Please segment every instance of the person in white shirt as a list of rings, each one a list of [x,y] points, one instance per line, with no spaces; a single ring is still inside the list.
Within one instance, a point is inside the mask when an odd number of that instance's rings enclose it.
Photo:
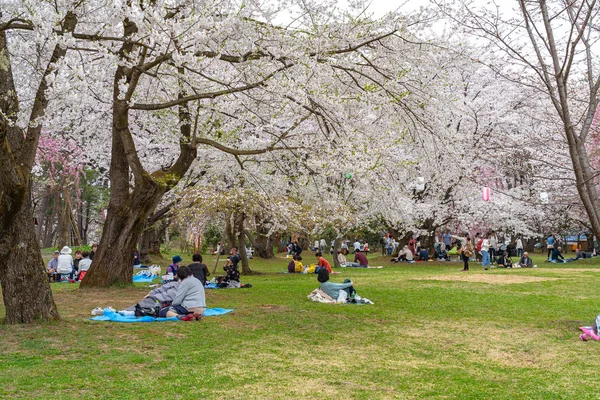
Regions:
[[[413,254],[408,247],[409,246],[404,246],[403,250],[399,251],[398,257],[391,260],[393,262],[401,262],[399,261],[409,262],[413,261]]]
[[[320,247],[322,252],[324,253],[326,250],[326,241],[323,237],[320,241]]]
[[[519,236],[516,241],[516,245],[517,255],[518,257],[522,257],[524,253],[523,250],[523,245],[522,240]]]
[[[319,239],[315,240],[313,248],[313,251],[318,251],[319,249],[319,240],[317,240]]]
[[[481,249],[482,259],[482,268],[487,271],[490,266],[491,262],[490,261],[490,241],[487,237],[487,233],[483,235],[483,240]]]
[[[74,269],[73,262],[73,257],[71,256],[72,250],[68,246],[64,246],[61,251],[58,257],[57,269],[57,273],[59,277],[65,275],[69,275],[69,280],[73,280]]]
[[[358,242],[358,238],[354,243],[353,245],[354,251],[355,253],[361,249],[361,245],[359,241]]]

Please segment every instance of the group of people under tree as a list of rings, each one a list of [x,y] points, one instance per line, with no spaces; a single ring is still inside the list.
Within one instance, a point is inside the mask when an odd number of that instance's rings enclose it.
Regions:
[[[90,267],[95,254],[97,251],[97,245],[94,244],[91,251],[87,251],[75,250],[75,257],[72,256],[72,249],[65,245],[60,251],[56,250],[47,265],[46,270],[49,282],[55,282],[68,281],[72,282],[81,281],[85,276]]]

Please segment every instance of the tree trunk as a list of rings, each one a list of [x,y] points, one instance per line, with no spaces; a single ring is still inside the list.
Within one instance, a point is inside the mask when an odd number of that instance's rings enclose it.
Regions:
[[[266,230],[262,228],[260,224],[256,224],[259,228],[256,239],[252,234],[246,230],[244,230],[245,235],[250,241],[254,249],[254,253],[263,259],[274,258],[273,246],[271,242],[270,237],[268,237],[262,233]]]
[[[39,121],[44,115],[48,105],[47,90],[50,83],[46,78],[53,73],[58,62],[66,53],[66,47],[56,45],[43,73],[32,106],[28,127],[24,130],[20,129],[16,123],[16,117],[19,112],[19,104],[12,74],[10,55],[7,45],[6,33],[3,29],[0,34],[0,277],[3,298],[6,311],[5,322],[10,324],[27,323],[38,321],[57,320],[59,316],[47,277],[33,223],[33,213],[31,207],[31,174],[42,128]],[[61,28],[66,31],[73,31],[77,22],[76,15],[68,11],[61,23]]]
[[[150,174],[142,167],[129,126],[129,103],[142,71],[119,65],[116,71],[113,83],[112,145],[110,171],[111,188],[108,214],[98,251],[86,276],[81,284],[81,288],[94,287],[105,287],[116,284],[121,285],[131,285],[133,272],[133,256],[137,241],[142,233],[149,216],[156,208],[165,193],[177,184],[188,170],[197,155],[196,147],[191,141],[191,123],[187,102],[179,106],[179,117],[182,140],[180,140],[180,155],[171,168],[167,171],[159,170]],[[134,50],[133,42],[125,42],[118,53],[125,60]],[[135,23],[125,18],[124,25],[125,36],[133,35],[137,30]],[[128,90],[123,99],[119,87],[124,79],[128,84]],[[181,91],[179,97],[184,97],[185,93]],[[131,181],[130,172],[133,176],[133,184]],[[183,75],[183,68],[179,72]]]
[[[6,312],[5,322],[9,324],[28,323],[45,320],[58,320],[59,316],[53,297],[33,225],[33,217],[28,197],[23,202],[23,206],[13,215],[5,215],[0,218],[0,277],[3,299]]]
[[[114,105],[113,118],[116,122],[113,125],[111,166],[110,165],[111,191],[107,217],[98,250],[94,257],[91,267],[81,284],[80,288],[99,287],[107,287],[113,285],[131,285],[133,274],[133,254],[148,217],[158,204],[165,192],[165,187],[158,184],[149,176],[143,180],[137,181],[134,190],[130,190],[129,166],[121,139],[116,127],[128,126],[128,115],[127,110]]]
[[[250,269],[247,255],[245,245],[245,234],[244,226],[245,214],[244,212],[236,211],[234,220],[234,224],[233,224],[237,238],[237,245],[242,265],[242,269],[241,274],[248,275],[254,272]]]
[[[236,235],[234,231],[234,223],[233,225],[232,220],[234,217],[234,213],[229,213],[226,217],[225,233],[227,238],[228,247],[225,247],[227,254],[227,250],[229,247],[229,249],[233,247],[238,246],[238,242],[236,238]]]
[[[340,238],[336,238],[334,242],[334,248],[333,257],[334,267],[339,268],[341,267],[337,256],[337,252],[336,250],[340,247],[341,241],[341,239]]]

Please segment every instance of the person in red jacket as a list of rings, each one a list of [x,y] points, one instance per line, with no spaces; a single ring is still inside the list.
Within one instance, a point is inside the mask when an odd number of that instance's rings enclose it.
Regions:
[[[322,254],[319,250],[315,255],[316,256],[318,260],[318,264],[315,273],[319,273],[318,272],[320,268],[324,268],[329,272],[327,273],[332,273],[332,271],[330,263],[323,257],[322,258]]]

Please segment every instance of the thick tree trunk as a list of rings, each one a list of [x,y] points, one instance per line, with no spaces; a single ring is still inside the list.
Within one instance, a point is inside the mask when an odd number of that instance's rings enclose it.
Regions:
[[[236,247],[238,246],[238,242],[236,238],[237,237],[235,232],[234,223],[232,223],[232,219],[234,218],[234,213],[229,213],[226,217],[225,233],[227,240],[227,242],[228,246],[224,248],[226,249],[226,253],[228,252],[227,250],[235,246]]]
[[[91,267],[81,284],[80,288],[99,287],[107,287],[113,285],[131,285],[133,274],[133,256],[137,241],[142,233],[149,215],[157,206],[165,192],[165,187],[158,184],[150,177],[136,183],[134,190],[130,192],[129,167],[119,133],[114,126],[127,126],[127,112],[115,106],[114,116],[112,153],[110,173],[111,181],[111,193],[107,216],[98,250],[94,257]]]
[[[246,230],[244,230],[245,235],[250,241],[254,249],[254,254],[264,259],[272,258],[274,257],[273,246],[270,237],[266,236],[266,230],[259,224],[256,225],[259,227],[256,238],[252,234]]]
[[[67,48],[56,45],[41,78],[33,104],[28,126],[24,132],[15,122],[19,111],[19,104],[12,74],[10,55],[8,50],[5,30],[0,32],[0,273],[0,278],[6,315],[5,322],[10,324],[27,323],[59,319],[58,313],[47,277],[33,223],[30,194],[31,187],[30,178],[41,131],[40,119],[44,116],[48,103],[46,92],[50,83],[46,78],[53,72],[58,61],[64,57]],[[77,22],[75,14],[68,12],[62,22],[62,29],[72,32]]]
[[[23,206],[12,216],[7,215],[0,217],[0,277],[3,299],[6,310],[6,317],[5,322],[9,324],[28,323],[45,320],[55,320],[60,318],[52,296],[52,292],[50,287],[33,225],[33,218],[28,197],[23,202]]]
[[[242,265],[242,269],[241,273],[245,275],[253,274],[253,272],[250,268],[245,246],[245,231],[244,226],[245,214],[244,212],[236,211],[233,225],[235,230],[235,234],[237,238],[237,245]]]
[[[334,242],[334,248],[333,257],[334,267],[339,268],[341,267],[337,256],[337,252],[336,250],[340,247],[341,241],[341,239],[340,238],[336,238]]]

